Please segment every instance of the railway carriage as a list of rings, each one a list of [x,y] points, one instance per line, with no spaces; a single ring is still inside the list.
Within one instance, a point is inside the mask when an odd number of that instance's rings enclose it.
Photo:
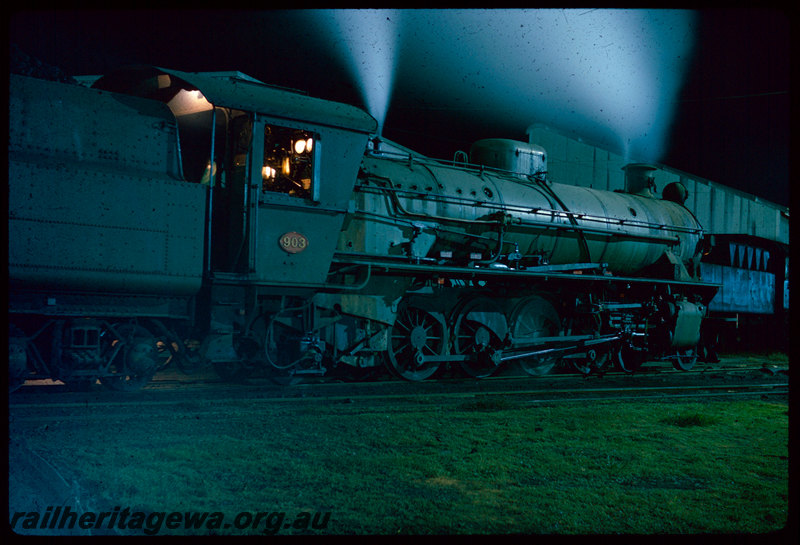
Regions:
[[[284,384],[339,369],[358,374],[384,367],[406,380],[426,380],[444,366],[457,366],[473,377],[486,377],[510,361],[537,376],[564,362],[583,372],[601,371],[613,364],[632,372],[647,358],[667,358],[684,370],[694,365],[706,309],[718,286],[701,280],[699,262],[707,244],[700,224],[683,205],[686,189],[675,183],[658,199],[650,192],[650,165],[627,165],[626,192],[611,192],[564,185],[548,179],[546,149],[501,138],[476,142],[465,161],[435,161],[377,136],[375,119],[357,108],[266,85],[240,73],[189,73],[153,67],[131,67],[98,78],[90,88],[12,75],[10,84],[9,193],[9,376],[12,387],[32,376],[47,376],[80,386],[98,379],[113,388],[137,389],[169,361],[188,371],[208,361],[229,380],[259,371]]]

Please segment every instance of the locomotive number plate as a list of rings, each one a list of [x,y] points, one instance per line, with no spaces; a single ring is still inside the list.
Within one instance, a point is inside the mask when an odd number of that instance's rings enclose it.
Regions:
[[[304,251],[308,246],[308,240],[304,235],[297,232],[289,232],[282,235],[279,239],[279,246],[285,251],[291,254],[295,254]]]

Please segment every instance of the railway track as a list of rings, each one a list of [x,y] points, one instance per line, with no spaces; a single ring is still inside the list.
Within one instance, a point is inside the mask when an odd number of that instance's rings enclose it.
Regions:
[[[63,387],[31,386],[20,389],[9,398],[10,417],[50,418],[44,412],[49,411],[66,416],[64,411],[106,408],[111,411],[138,414],[171,408],[178,412],[191,406],[191,411],[203,410],[198,405],[209,404],[215,407],[228,404],[271,405],[351,404],[355,407],[395,407],[410,404],[436,406],[459,404],[478,409],[522,407],[548,403],[685,399],[731,399],[761,397],[779,400],[789,398],[789,373],[781,367],[766,368],[758,365],[733,364],[680,373],[656,364],[634,374],[610,372],[602,376],[587,376],[565,373],[541,377],[504,375],[481,380],[458,378],[413,383],[399,380],[387,380],[376,382],[352,382],[330,381],[283,386],[274,385],[267,378],[254,378],[242,383],[225,383],[209,374],[197,377],[162,376],[140,391],[120,394],[97,387],[87,392],[69,392]]]
[[[636,376],[670,375],[681,376],[689,376],[724,373],[728,375],[758,371],[774,375],[788,373],[788,365],[763,359],[756,361],[744,361],[736,359],[726,359],[717,363],[698,363],[691,371],[676,370],[669,362],[648,362],[641,368],[635,372]],[[207,389],[263,385],[269,386],[274,384],[265,377],[258,375],[239,382],[227,382],[219,377],[211,366],[190,374],[183,373],[175,368],[168,368],[156,374],[142,391],[190,388],[198,388]],[[487,383],[515,378],[522,380],[553,381],[567,381],[579,379],[595,380],[600,378],[629,376],[629,374],[612,368],[601,374],[587,376],[566,368],[558,372],[540,377],[531,377],[513,365],[500,369],[497,374],[481,379],[480,382]],[[302,385],[337,383],[360,384],[377,382],[406,384],[405,380],[397,379],[384,370],[376,372],[374,376],[363,380],[333,376],[306,379]],[[64,391],[68,388],[62,382],[48,379],[27,381],[23,386],[23,390]],[[418,384],[429,384],[433,382],[441,382],[476,381],[471,377],[466,377],[454,370],[450,372],[445,371],[440,376]]]

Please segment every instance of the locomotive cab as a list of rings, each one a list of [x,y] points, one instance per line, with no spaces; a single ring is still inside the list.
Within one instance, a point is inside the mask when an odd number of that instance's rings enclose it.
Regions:
[[[208,226],[207,273],[218,282],[243,281],[281,285],[291,278],[294,284],[322,285],[326,279],[327,269],[346,210],[361,155],[352,150],[363,150],[368,135],[378,126],[373,118],[356,108],[306,96],[298,92],[269,86],[240,72],[189,73],[150,67],[134,67],[100,78],[94,87],[156,99],[166,103],[176,117],[179,129],[181,163],[185,180],[208,185]]]

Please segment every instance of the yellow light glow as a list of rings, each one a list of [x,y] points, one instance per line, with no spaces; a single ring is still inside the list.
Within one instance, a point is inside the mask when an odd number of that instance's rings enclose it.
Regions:
[[[207,161],[207,163],[201,178],[200,183],[206,185],[210,183],[212,177],[216,175],[217,167],[216,162],[213,163],[213,167],[210,161]]]
[[[313,140],[312,138],[308,138],[306,141],[306,151],[311,153],[313,145]]]
[[[300,139],[296,141],[294,145],[294,149],[297,154],[302,154],[305,150],[306,144],[305,140]]]
[[[179,117],[185,115],[191,114],[203,111],[211,110],[213,107],[207,100],[199,90],[188,91],[182,88],[167,104],[175,116]]]
[[[263,180],[274,179],[276,174],[276,173],[275,169],[268,166],[263,166],[262,169],[262,178]]]
[[[283,174],[288,175],[291,173],[291,166],[289,157],[285,157],[282,164],[282,170]]]

